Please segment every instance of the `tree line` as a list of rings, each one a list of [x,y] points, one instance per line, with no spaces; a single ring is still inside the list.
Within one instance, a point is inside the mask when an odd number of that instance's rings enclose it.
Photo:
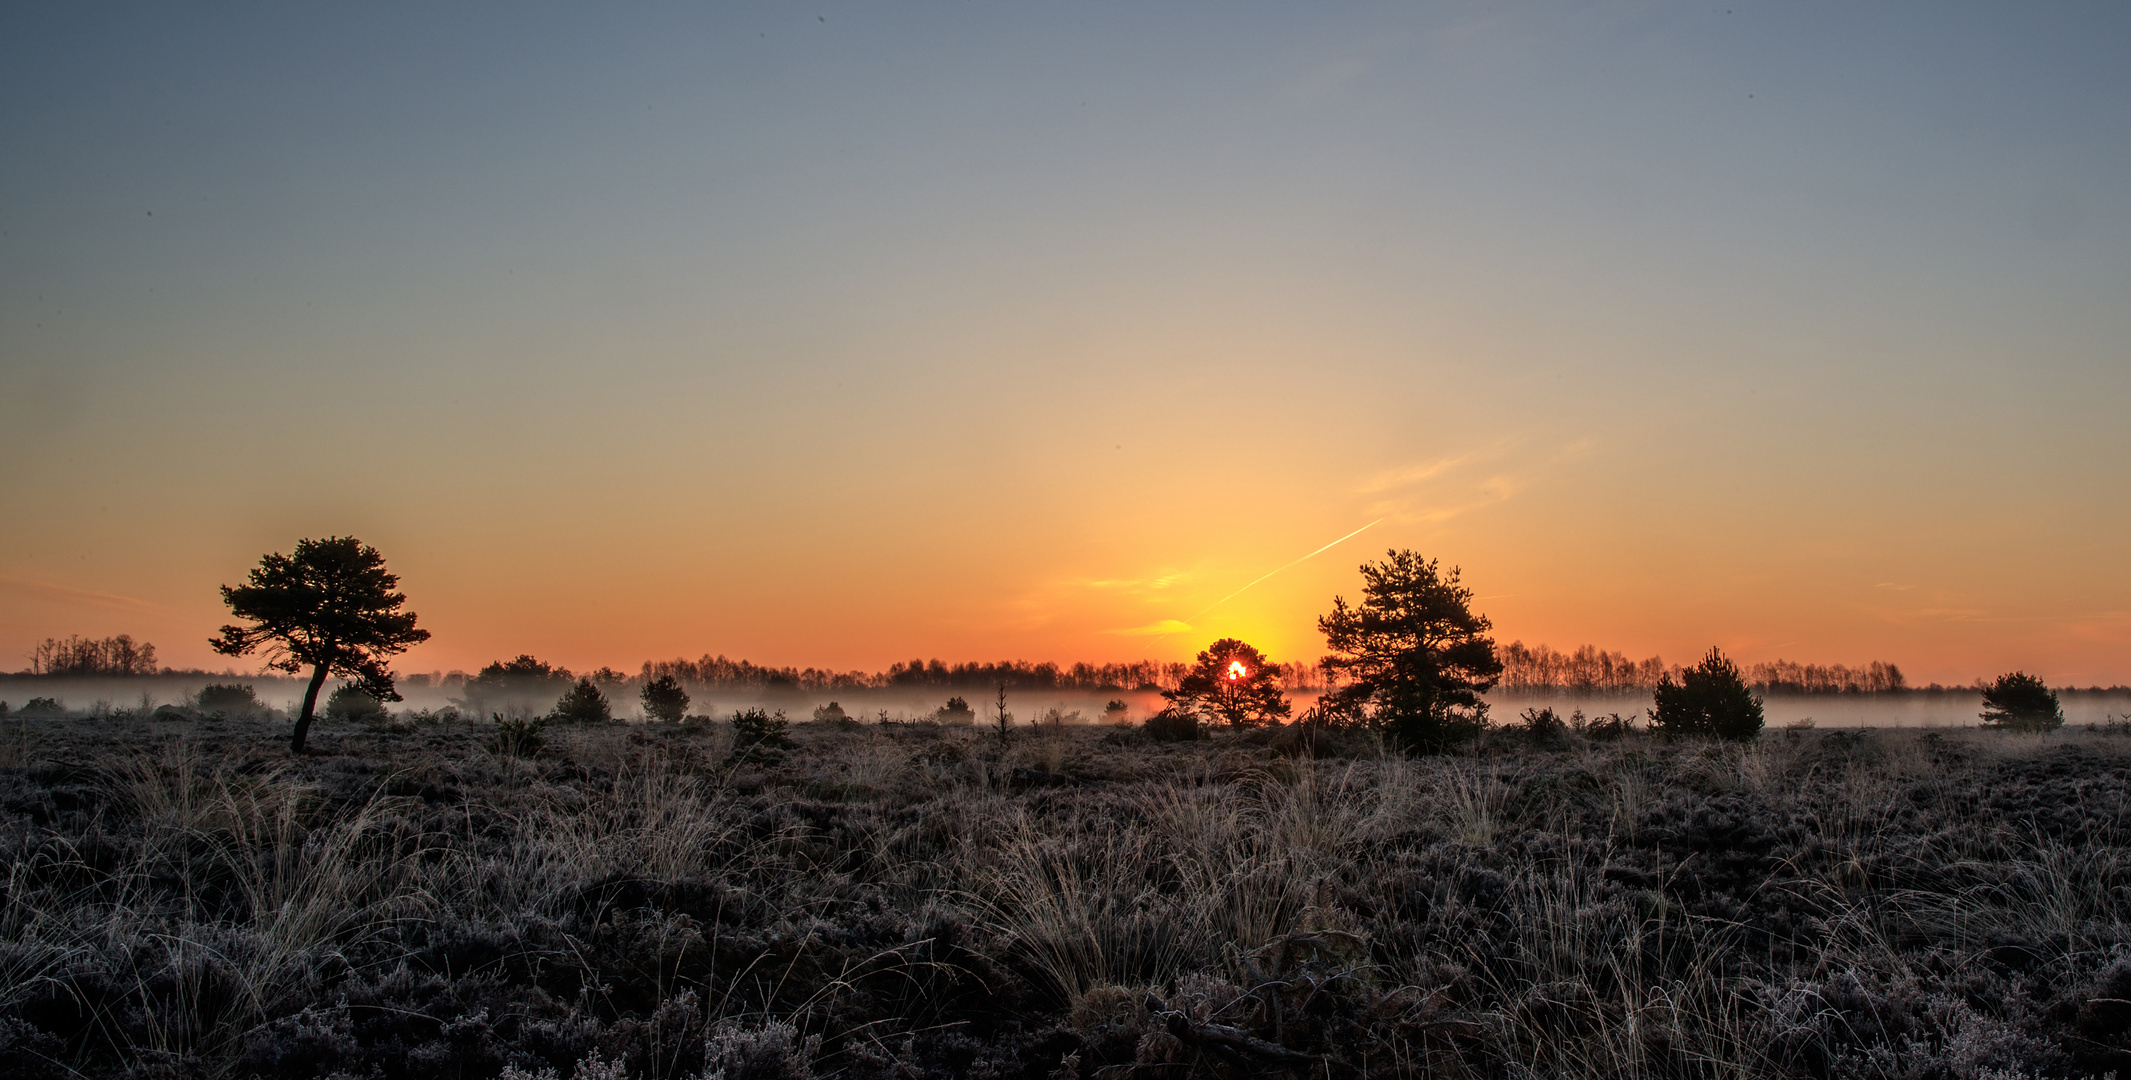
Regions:
[[[120,634],[112,637],[94,639],[75,636],[64,638],[48,638],[32,647],[30,672],[38,675],[80,677],[153,675],[159,673],[154,644],[136,643],[130,635]]]
[[[1325,689],[1296,722],[1307,726],[1368,728],[1407,750],[1437,750],[1468,740],[1489,727],[1487,693],[1516,671],[1514,685],[1625,686],[1655,671],[1651,727],[1665,734],[1752,739],[1763,727],[1762,702],[1738,667],[1715,647],[1693,667],[1672,669],[1587,647],[1567,656],[1542,646],[1498,649],[1458,570],[1409,550],[1392,549],[1382,562],[1364,562],[1360,601],[1333,596],[1331,611],[1316,621],[1329,651],[1316,665]],[[382,702],[401,700],[388,659],[428,639],[378,551],[349,536],[299,541],[291,555],[265,555],[243,585],[221,587],[224,601],[235,618],[209,644],[231,657],[260,653],[269,667],[292,674],[311,669],[290,742],[300,754],[325,680],[335,674],[349,681],[341,688]],[[996,687],[1001,737],[1008,727],[1005,699],[1010,686],[1036,689],[1159,687],[1170,705],[1162,719],[1195,727],[1202,720],[1238,727],[1282,723],[1294,713],[1285,691],[1300,680],[1299,665],[1275,664],[1245,642],[1223,638],[1187,665],[1103,665],[898,663],[879,675],[768,668],[720,657],[644,665],[641,695],[648,716],[681,721],[689,699],[683,684],[820,689],[989,684]],[[491,665],[466,682],[469,690],[565,690],[554,713],[612,718],[600,681],[523,656]],[[2055,692],[2033,676],[2014,671],[1983,688],[1985,724],[2045,731],[2064,723]],[[1763,666],[1762,684],[1882,692],[1903,686],[1898,668],[1878,663],[1859,669],[1778,663]],[[123,636],[101,642],[49,640],[35,660],[41,667],[74,663],[154,667],[152,649]],[[607,681],[627,681],[620,673],[604,669],[594,674]]]
[[[1499,688],[1514,693],[1537,695],[1560,693],[1641,695],[1653,692],[1665,677],[1678,681],[1689,668],[1665,663],[1655,656],[1637,662],[1621,653],[1584,645],[1567,654],[1546,645],[1527,646],[1518,640],[1498,650],[1504,669]],[[1780,659],[1748,665],[1741,669],[1741,679],[1755,693],[1793,695],[1898,693],[1910,689],[1899,666],[1876,660],[1861,666],[1807,664]]]

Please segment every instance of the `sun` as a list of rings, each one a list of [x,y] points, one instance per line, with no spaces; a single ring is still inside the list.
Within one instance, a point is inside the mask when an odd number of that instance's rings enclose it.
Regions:
[[[1248,672],[1244,664],[1239,660],[1232,660],[1227,671],[1227,678],[1231,680],[1237,680],[1247,677]]]

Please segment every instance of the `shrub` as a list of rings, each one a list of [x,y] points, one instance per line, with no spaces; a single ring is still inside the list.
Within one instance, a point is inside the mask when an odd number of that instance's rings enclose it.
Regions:
[[[1586,723],[1583,733],[1587,739],[1603,742],[1617,741],[1633,730],[1633,718],[1623,718],[1618,712],[1592,718]]]
[[[580,724],[605,724],[613,720],[610,704],[605,696],[589,678],[581,678],[557,702],[551,715],[556,722]]]
[[[640,698],[645,714],[653,720],[678,722],[685,716],[690,697],[677,679],[671,673],[649,680],[640,691]]]
[[[1520,715],[1522,734],[1534,744],[1550,744],[1562,742],[1569,727],[1552,707],[1530,707]],[[1580,710],[1577,715],[1580,722],[1581,716]]]
[[[382,701],[357,684],[345,683],[335,689],[329,697],[324,710],[325,717],[331,720],[373,723],[383,721],[387,716],[387,711]]]
[[[842,708],[838,702],[832,701],[826,705],[817,707],[813,710],[812,718],[815,722],[834,724],[845,722],[850,719],[848,713]]]
[[[1198,717],[1192,713],[1166,708],[1149,717],[1141,728],[1151,740],[1158,742],[1196,741],[1201,735]]]
[[[202,713],[211,714],[219,713],[234,717],[247,717],[263,712],[266,708],[257,698],[254,688],[248,685],[211,683],[202,687],[194,696],[194,703]]]
[[[937,722],[944,724],[973,725],[976,719],[974,711],[964,698],[953,695],[933,716]]]
[[[515,758],[527,758],[537,755],[545,746],[544,730],[548,721],[545,717],[507,718],[499,713],[492,715],[498,729],[489,744],[489,749],[500,756]]]
[[[410,712],[407,717],[411,723],[418,725],[439,725],[456,722],[461,719],[461,712],[454,706],[447,705],[438,709],[417,709]]]
[[[757,706],[735,712],[731,718],[734,739],[732,757],[736,760],[752,757],[774,757],[776,753],[792,746],[787,734],[788,724],[784,711],[780,709],[772,713]]]
[[[2062,727],[2065,721],[2057,694],[2038,677],[2017,671],[1999,676],[1993,685],[1983,691],[1982,726],[2003,730],[2043,733]]]
[[[1682,672],[1680,683],[1674,683],[1669,674],[1662,676],[1656,689],[1652,720],[1652,728],[1669,736],[1709,736],[1732,741],[1753,741],[1764,727],[1763,703],[1750,692],[1736,666],[1714,646],[1699,664]]]
[[[66,708],[60,699],[45,697],[33,697],[15,714],[19,716],[37,718],[57,718],[66,716]]]
[[[1066,710],[1056,707],[1052,707],[1039,715],[1035,722],[1037,730],[1056,731],[1068,726],[1078,726],[1084,722],[1080,710]]]
[[[1129,705],[1121,699],[1112,699],[1106,704],[1103,716],[1106,723],[1121,725],[1129,722]]]

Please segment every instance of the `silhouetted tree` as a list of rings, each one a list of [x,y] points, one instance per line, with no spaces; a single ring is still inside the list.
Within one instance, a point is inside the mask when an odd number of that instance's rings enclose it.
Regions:
[[[550,665],[527,654],[522,654],[507,662],[492,662],[465,682],[459,703],[470,712],[479,715],[501,710],[507,713],[531,713],[571,685],[575,676],[567,668]]]
[[[154,646],[150,643],[136,643],[129,635],[121,634],[111,638],[91,639],[74,636],[64,639],[48,638],[32,647],[31,671],[36,674],[70,676],[126,676],[155,674],[158,670]]]
[[[685,716],[690,697],[680,683],[672,674],[659,676],[646,682],[640,692],[640,700],[647,716],[659,721],[678,722]]]
[[[1753,741],[1764,727],[1763,703],[1751,693],[1736,666],[1714,646],[1699,664],[1682,672],[1680,682],[1674,683],[1668,673],[1659,679],[1650,721],[1653,730],[1671,736],[1710,736],[1733,741]]]
[[[398,578],[386,570],[380,552],[349,536],[299,540],[292,555],[269,554],[250,572],[246,585],[221,588],[226,605],[248,625],[225,625],[210,643],[217,653],[239,657],[264,648],[269,666],[292,674],[309,665],[313,671],[291,739],[292,753],[302,752],[321,686],[329,673],[353,678],[379,701],[400,701],[384,659],[430,638],[429,631],[417,628],[415,613],[401,610],[407,597],[394,591]]]
[[[1257,649],[1237,639],[1224,638],[1198,654],[1195,663],[1176,689],[1162,694],[1176,710],[1225,720],[1231,727],[1260,726],[1290,716],[1291,706],[1282,692],[1282,666],[1267,662]]]
[[[1002,746],[1009,741],[1013,718],[1012,714],[1006,709],[1007,693],[1006,683],[1001,682],[998,686],[993,719],[996,734]]]
[[[1981,719],[1984,726],[2005,730],[2035,733],[2045,733],[2061,727],[2065,721],[2057,694],[2038,677],[2017,671],[1999,676],[1992,685],[1983,691]]]
[[[588,676],[580,679],[556,703],[551,715],[558,723],[603,724],[613,720],[609,701]]]
[[[964,698],[952,695],[943,706],[935,712],[935,721],[943,724],[974,725],[976,716],[974,711]]]
[[[1485,617],[1470,611],[1471,591],[1459,585],[1459,569],[1440,570],[1438,563],[1409,550],[1391,550],[1383,563],[1363,563],[1364,593],[1361,605],[1350,607],[1342,597],[1335,597],[1333,612],[1317,620],[1331,653],[1321,664],[1328,674],[1343,682],[1320,699],[1320,714],[1373,727],[1407,748],[1433,750],[1472,737],[1486,726],[1486,705],[1478,696],[1493,686],[1502,672]]]

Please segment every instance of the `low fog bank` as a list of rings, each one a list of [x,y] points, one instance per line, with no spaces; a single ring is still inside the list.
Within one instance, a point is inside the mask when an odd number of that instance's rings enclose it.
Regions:
[[[146,715],[161,706],[194,707],[204,686],[251,686],[262,706],[290,716],[298,710],[307,680],[282,676],[166,672],[153,675],[88,677],[0,674],[0,704],[18,712],[34,699],[56,700],[68,716]],[[998,696],[976,688],[910,687],[816,689],[785,686],[764,687],[690,687],[689,714],[722,718],[749,707],[781,711],[795,724],[838,714],[865,723],[938,720],[951,699],[961,698],[978,724],[991,723]],[[1872,694],[1763,694],[1766,723],[1771,730],[1809,721],[1816,728],[1883,728],[1974,727],[1979,722],[1980,692],[1968,688]],[[1166,705],[1160,693],[1148,690],[1008,689],[1005,706],[1017,726],[1049,720],[1071,724],[1138,723]],[[1617,713],[1644,725],[1653,703],[1649,693],[1499,692],[1487,695],[1492,722],[1507,725],[1529,708],[1551,708],[1564,718],[1579,710],[1591,719]],[[470,710],[464,677],[403,676],[398,687],[405,700],[390,706],[392,712],[457,708],[485,719],[488,712],[538,716],[554,707],[553,690]],[[2105,723],[2131,716],[2131,689],[2059,689],[2067,726]],[[598,682],[618,719],[642,720],[641,677]],[[1315,690],[1297,690],[1288,695],[1298,716],[1316,700]],[[320,708],[340,680],[330,680],[321,692]]]
[[[1964,688],[1875,694],[1762,694],[1766,725],[1771,730],[1809,721],[1814,728],[1891,728],[1974,727],[1980,723],[1981,690]],[[1649,693],[1576,695],[1571,693],[1545,694],[1488,694],[1491,718],[1497,724],[1512,722],[1527,708],[1552,708],[1565,719],[1576,709],[1593,718],[1616,713],[1645,725],[1654,700]],[[2104,723],[2131,715],[2131,690],[2116,688],[2103,690],[2060,688],[2058,693],[2068,727]]]
[[[308,679],[272,675],[167,673],[152,675],[91,677],[0,674],[0,703],[17,712],[36,699],[56,700],[67,715],[89,717],[151,713],[162,706],[193,708],[203,687],[218,685],[250,686],[262,706],[291,716],[299,710]],[[691,688],[688,713],[722,718],[745,708],[781,709],[792,722],[806,722],[833,705],[852,720],[906,722],[935,719],[952,698],[961,698],[979,724],[991,722],[998,695],[971,688],[905,688],[824,690],[780,688]],[[1066,723],[1139,722],[1166,704],[1158,692],[1131,690],[1008,690],[1005,706],[1017,726],[1052,717]],[[396,685],[404,700],[387,706],[393,711],[469,709],[464,677],[403,676]],[[621,681],[597,681],[618,719],[641,720],[640,677]],[[536,716],[555,706],[555,692],[508,695],[483,702],[482,711]],[[343,682],[334,678],[321,689],[321,711],[329,694]],[[1298,711],[1315,698],[1313,694],[1297,695]]]

